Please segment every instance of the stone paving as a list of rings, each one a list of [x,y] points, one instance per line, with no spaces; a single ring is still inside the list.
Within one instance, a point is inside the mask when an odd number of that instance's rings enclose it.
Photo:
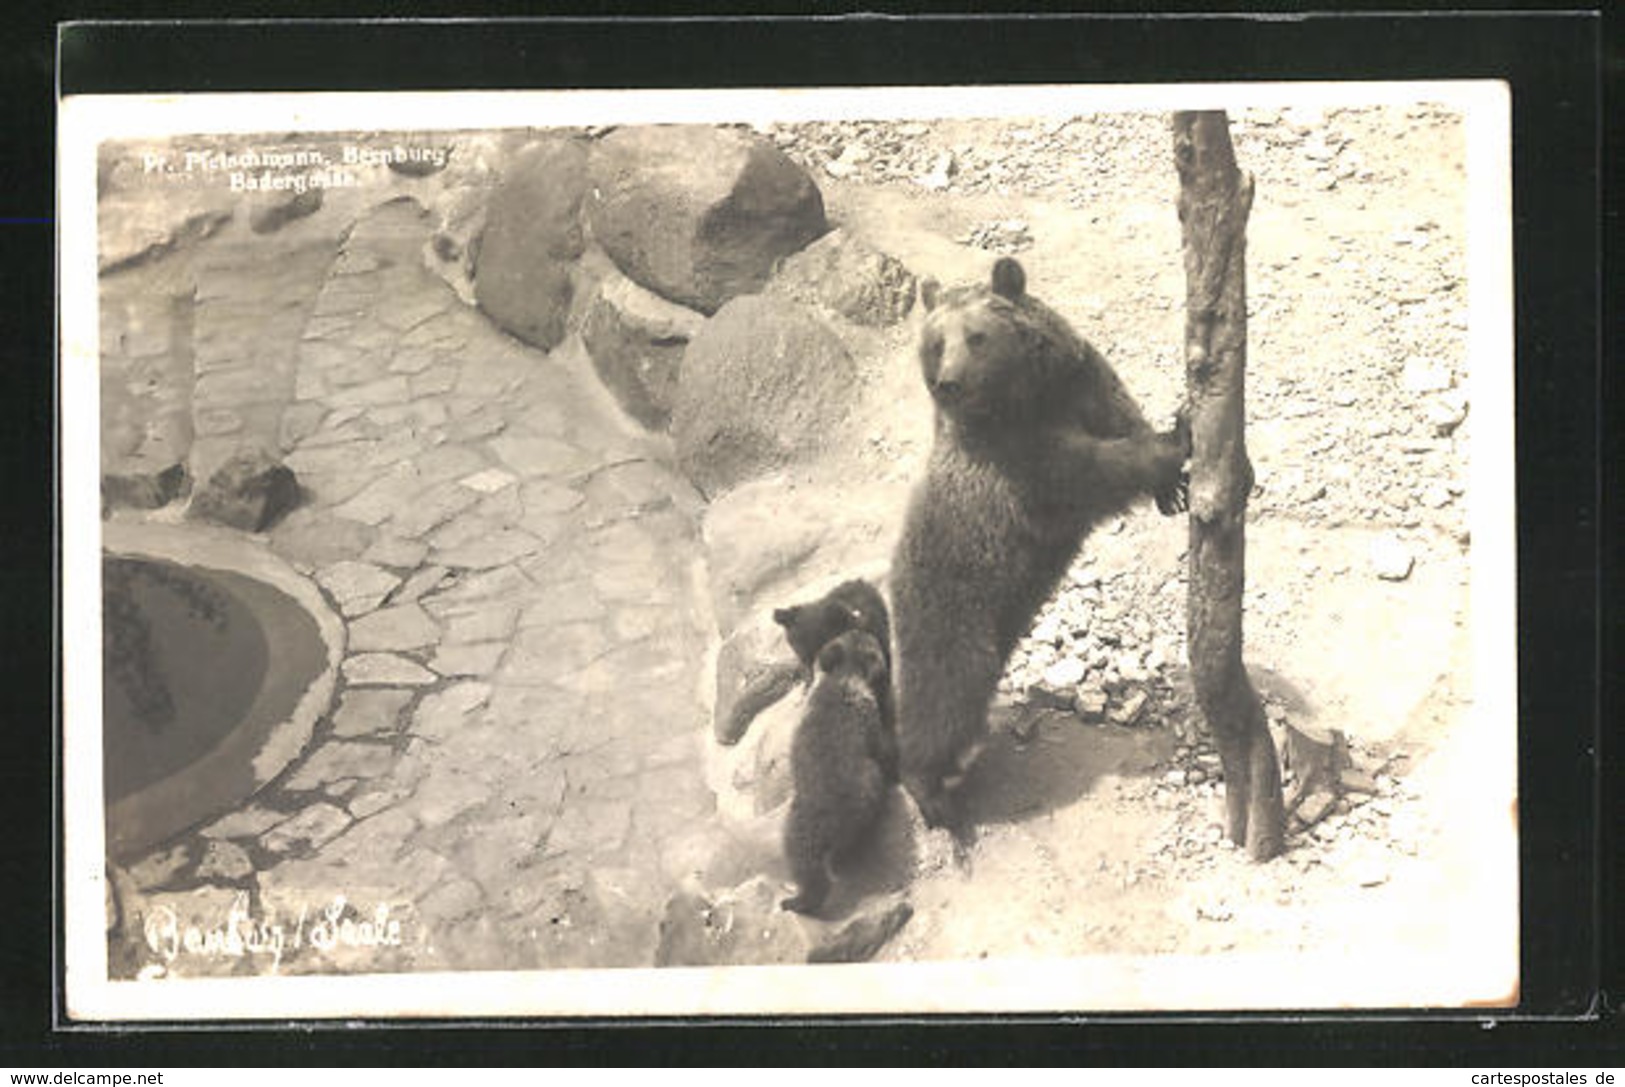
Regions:
[[[198,323],[199,390],[192,407],[199,436],[275,441],[310,497],[269,534],[270,547],[319,584],[349,628],[337,697],[304,756],[244,807],[129,868],[148,910],[209,932],[234,913],[260,934],[282,926],[276,949],[138,950],[129,969],[183,975],[269,972],[367,971],[647,965],[653,961],[661,912],[680,879],[674,843],[715,808],[701,762],[708,721],[700,693],[710,625],[695,523],[698,500],[661,448],[617,412],[574,339],[543,355],[498,331],[420,264],[428,221],[415,202],[394,201],[359,220],[326,275],[299,267],[320,293],[270,301],[234,354],[225,330]]]

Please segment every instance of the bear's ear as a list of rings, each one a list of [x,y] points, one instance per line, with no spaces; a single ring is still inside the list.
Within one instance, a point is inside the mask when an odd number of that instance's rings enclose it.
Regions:
[[[774,621],[784,627],[789,627],[796,621],[800,611],[799,607],[776,608],[772,615]]]
[[[1001,257],[994,264],[991,276],[991,286],[993,293],[1011,301],[1017,301],[1025,291],[1025,273],[1021,266],[1015,259],[1008,257]]]
[[[935,309],[939,299],[940,286],[934,278],[928,277],[920,281],[919,287],[920,299],[925,312],[929,312]]]
[[[834,671],[842,665],[845,659],[845,647],[838,638],[824,646],[817,658],[817,665],[820,670],[826,672]]]

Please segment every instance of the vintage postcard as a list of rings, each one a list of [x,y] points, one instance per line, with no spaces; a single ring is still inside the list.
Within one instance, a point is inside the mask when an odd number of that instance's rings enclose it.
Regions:
[[[572,1017],[1514,1007],[1519,992],[1509,100],[1499,83],[67,97],[60,110],[65,1005],[77,1022],[516,1015]],[[1207,722],[1190,662],[1193,526],[1217,516],[1202,454],[1243,447],[1253,477],[1245,501],[1243,656],[1260,712],[1241,760]],[[1197,109],[1244,174],[1244,305],[1190,310],[1175,117]],[[1244,333],[1245,407],[1221,432],[1188,393],[1204,321]]]

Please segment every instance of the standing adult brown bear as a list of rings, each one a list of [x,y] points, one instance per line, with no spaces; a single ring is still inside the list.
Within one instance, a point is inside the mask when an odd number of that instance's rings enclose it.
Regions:
[[[1016,260],[1004,257],[995,263],[988,284],[941,293],[929,282],[922,291],[925,319],[918,359],[935,407],[935,436],[928,472],[911,497],[892,567],[892,608],[896,642],[897,722],[902,778],[927,824],[969,833],[954,792],[985,738],[989,705],[1009,656],[1094,526],[1149,494],[1166,515],[1185,509],[1189,431],[1183,413],[1169,433],[1154,432],[1108,362],[1052,310],[1026,293],[1024,271]]]

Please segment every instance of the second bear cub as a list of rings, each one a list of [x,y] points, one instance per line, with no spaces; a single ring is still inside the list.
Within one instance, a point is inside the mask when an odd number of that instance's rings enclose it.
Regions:
[[[881,641],[866,630],[846,630],[820,649],[815,660],[816,677],[791,747],[791,772],[794,790],[784,834],[785,854],[799,893],[782,901],[782,908],[815,915],[824,904],[831,886],[830,867],[859,844],[880,816],[892,775],[882,768],[886,760],[895,758],[879,695],[891,682]]]

